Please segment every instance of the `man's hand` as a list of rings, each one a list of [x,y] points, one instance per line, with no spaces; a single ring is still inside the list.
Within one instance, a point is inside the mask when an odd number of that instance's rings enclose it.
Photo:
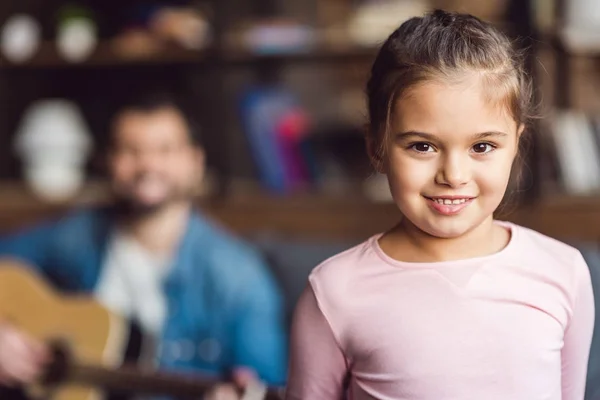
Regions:
[[[49,357],[48,349],[41,343],[9,324],[4,322],[0,324],[0,383],[7,386],[12,386],[22,383],[29,383],[35,380],[40,374]]]
[[[217,385],[205,398],[205,400],[240,400],[244,399],[243,395],[244,390],[252,385],[260,383],[256,375],[252,370],[245,368],[237,368],[233,374],[233,383]]]

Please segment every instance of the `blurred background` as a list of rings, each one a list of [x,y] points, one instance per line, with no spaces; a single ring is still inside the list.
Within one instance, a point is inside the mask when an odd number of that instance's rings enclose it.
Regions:
[[[95,204],[108,201],[101,150],[113,102],[139,88],[165,88],[179,95],[194,118],[206,148],[209,173],[198,188],[198,205],[225,225],[247,237],[261,236],[351,243],[390,226],[397,216],[384,180],[371,170],[363,146],[362,129],[366,121],[364,87],[378,44],[404,19],[435,7],[472,13],[501,27],[527,52],[527,67],[535,80],[538,117],[530,126],[523,178],[515,186],[503,217],[566,240],[598,240],[600,232],[600,203],[595,200],[600,187],[599,107],[600,4],[590,0],[301,0],[110,1],[6,0],[0,3],[0,232],[8,232],[84,204]],[[275,111],[262,106],[271,101],[283,105]]]
[[[287,322],[312,268],[326,258],[394,225],[399,216],[384,178],[372,170],[364,148],[363,129],[366,123],[365,84],[378,47],[402,21],[435,8],[471,13],[496,25],[510,36],[526,56],[526,67],[534,82],[536,111],[525,138],[520,179],[515,179],[499,216],[573,244],[600,242],[600,0],[117,0],[4,0],[0,2],[0,235],[12,233],[79,208],[111,202],[104,156],[110,121],[119,101],[137,91],[167,91],[178,95],[200,134],[207,157],[207,174],[198,184],[195,200],[198,207],[225,227],[259,247],[284,290]]]

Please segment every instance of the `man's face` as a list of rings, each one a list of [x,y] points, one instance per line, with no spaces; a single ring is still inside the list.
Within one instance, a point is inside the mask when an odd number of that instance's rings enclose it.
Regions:
[[[132,110],[123,112],[116,120],[113,129],[113,146],[109,158],[109,167],[114,191],[119,200],[135,210],[144,212],[153,211],[172,203],[187,200],[192,194],[195,186],[202,179],[203,167],[203,154],[191,141],[187,125],[182,115],[174,108],[164,108],[149,112]]]

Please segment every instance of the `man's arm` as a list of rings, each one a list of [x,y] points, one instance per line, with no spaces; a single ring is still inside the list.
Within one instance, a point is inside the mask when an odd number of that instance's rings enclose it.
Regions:
[[[258,375],[260,379],[272,385],[284,385],[287,373],[287,343],[284,313],[284,303],[278,287],[268,268],[259,257],[249,257],[242,260],[245,264],[245,274],[241,289],[237,296],[238,311],[235,316],[235,327],[233,344],[234,348],[234,367],[247,367],[253,369]]]
[[[0,237],[0,259],[10,258],[19,260],[38,270],[43,270],[47,259],[51,241],[54,236],[55,224],[51,223],[46,223],[12,234],[10,234]]]
[[[48,352],[43,344],[5,321],[0,321],[0,386],[12,386],[16,384],[31,382],[39,375],[48,357]],[[39,271],[44,271],[51,241],[55,233],[54,224],[47,223],[12,234],[7,235],[0,238],[0,266],[4,260],[8,261],[15,260]]]

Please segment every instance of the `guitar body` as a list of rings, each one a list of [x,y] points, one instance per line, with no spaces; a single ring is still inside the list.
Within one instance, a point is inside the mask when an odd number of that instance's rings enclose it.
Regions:
[[[128,338],[129,330],[127,322],[108,311],[89,296],[73,295],[74,296],[63,295],[53,289],[37,272],[25,265],[15,261],[1,261],[0,266],[0,320],[6,320],[33,337],[46,342],[58,340],[66,343],[77,361],[113,368],[121,365]],[[53,389],[51,399],[56,400],[101,400],[101,392],[87,386],[65,383]],[[32,398],[44,388],[28,388]]]
[[[49,344],[53,355],[51,364],[47,369],[44,382],[54,382],[51,386],[40,383],[26,387],[27,397],[33,399],[72,400],[101,400],[106,391],[129,394],[154,394],[171,395],[177,398],[200,399],[219,382],[203,375],[140,370],[134,366],[143,339],[134,324],[111,313],[90,296],[78,295],[64,295],[53,289],[45,279],[33,269],[17,261],[0,260],[0,321],[6,320],[32,337]],[[243,390],[245,400],[283,400],[283,388],[270,388],[260,382],[256,382]]]

